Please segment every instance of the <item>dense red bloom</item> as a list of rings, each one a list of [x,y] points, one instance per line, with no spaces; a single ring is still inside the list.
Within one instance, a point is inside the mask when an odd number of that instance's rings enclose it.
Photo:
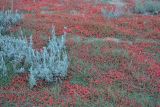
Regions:
[[[38,81],[38,85],[31,90],[28,88],[28,75],[18,75],[14,77],[9,85],[2,88],[0,88],[0,100],[3,99],[7,101],[26,106],[25,102],[33,104],[28,106],[44,106],[48,105],[52,106],[56,104],[63,106],[75,106],[78,95],[84,100],[90,100],[92,96],[96,98],[91,101],[100,102],[96,100],[101,96],[99,91],[103,90],[101,93],[108,102],[115,100],[115,106],[136,106],[140,107],[142,103],[146,104],[148,102],[143,101],[139,103],[136,98],[129,98],[132,91],[133,92],[140,92],[136,94],[142,94],[146,92],[148,96],[155,92],[160,92],[160,83],[159,79],[160,75],[160,65],[157,55],[160,51],[159,47],[160,31],[160,19],[159,15],[155,16],[149,15],[138,15],[131,13],[128,15],[126,11],[129,10],[133,10],[135,4],[135,0],[123,0],[126,5],[125,16],[111,19],[104,18],[100,9],[105,9],[110,12],[115,12],[116,8],[115,4],[102,3],[98,0],[34,0],[20,0],[14,2],[13,9],[20,11],[25,12],[23,21],[19,24],[17,28],[9,29],[13,32],[18,30],[20,26],[33,32],[33,36],[34,48],[41,50],[42,47],[47,44],[52,24],[57,27],[55,28],[57,36],[61,35],[65,32],[67,32],[67,41],[66,45],[69,50],[69,54],[71,58],[75,58],[91,65],[93,65],[90,70],[85,71],[91,76],[85,80],[90,83],[86,87],[76,84],[72,84],[69,82],[72,77],[72,70],[69,74],[66,81],[60,86],[61,90],[57,99],[53,97],[55,93],[51,92],[50,86],[46,85],[45,81]],[[88,37],[101,38],[97,40],[102,40],[104,44],[100,49],[98,55],[92,55],[92,49],[96,43],[91,45],[85,42]],[[10,0],[0,0],[0,10],[10,8],[11,4]],[[126,54],[122,52],[116,54],[114,58],[110,53],[112,50],[121,48],[127,50]],[[76,68],[75,72],[84,70],[82,65],[77,64],[74,63],[69,70],[69,73],[73,66]],[[110,93],[104,92],[112,86],[116,86],[116,91],[114,90]],[[75,41],[72,37],[76,35],[80,36],[80,42]],[[123,89],[121,94],[121,88],[114,84],[119,80]],[[47,39],[43,39],[40,35],[46,35]],[[122,95],[126,90],[128,92],[126,96]],[[116,63],[119,66],[115,68]],[[101,65],[106,63],[106,65],[102,66]],[[100,85],[102,87],[95,87]],[[66,29],[63,28],[67,25]]]
[[[51,107],[54,103],[54,101],[52,97],[50,97],[48,101],[48,102]]]
[[[157,70],[156,74],[157,72],[157,77],[160,77],[160,69],[158,70]]]
[[[67,82],[65,83],[63,88],[67,89],[65,93],[66,94],[73,96],[79,95],[79,96],[83,98],[87,98],[90,94],[90,92],[88,88],[86,87],[80,86],[82,85],[73,84],[73,85]]]

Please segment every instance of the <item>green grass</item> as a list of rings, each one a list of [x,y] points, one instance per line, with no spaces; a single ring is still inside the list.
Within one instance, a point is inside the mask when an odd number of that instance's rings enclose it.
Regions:
[[[155,58],[159,63],[160,61],[160,53],[156,53]]]
[[[100,70],[105,72],[112,69],[117,69],[121,66],[120,65],[119,63],[115,63],[107,61],[108,62],[106,62],[102,64],[98,64],[96,65]]]
[[[82,70],[80,71],[78,71],[73,74],[73,77],[70,81],[70,83],[75,84],[83,85],[84,86],[88,86],[89,82],[90,81],[85,80],[91,77],[90,76],[88,73],[89,69],[90,70],[92,66],[92,64],[86,63],[85,62],[81,60],[82,61],[80,61],[76,64],[79,64],[82,68]]]
[[[92,42],[91,41],[91,46],[92,46],[90,50],[90,55],[92,56],[96,56],[101,54],[101,50],[100,50],[103,45],[104,47],[104,42],[101,40],[96,40]]]
[[[120,32],[118,32],[114,37],[120,40],[122,40],[130,42],[135,40],[135,36],[124,34]]]
[[[102,3],[106,3],[110,1],[113,1],[111,0],[101,0]]]
[[[30,30],[32,29],[23,28],[22,29],[16,32],[13,32],[13,35],[16,37],[18,37],[22,35],[23,36],[27,37],[33,35],[34,31]]]
[[[72,79],[70,81],[71,84],[77,84],[85,86],[88,86],[89,82],[90,81],[85,80],[91,77],[90,76],[88,73],[89,70],[91,69],[92,65],[91,63],[84,61],[84,60],[77,57],[72,57],[71,55],[70,67],[73,71],[72,75],[73,75]],[[82,69],[77,69],[77,66],[80,66],[81,68]]]
[[[44,34],[42,33],[40,36],[40,38],[44,41],[48,41],[48,37]]]
[[[156,43],[160,42],[159,40],[151,39],[140,38],[136,38],[134,42],[137,43],[145,42],[146,43]]]
[[[7,74],[9,75],[5,76],[2,76],[2,74],[0,74],[0,87],[2,87],[8,85],[11,81],[11,80],[15,74],[12,64],[8,62],[6,65],[7,69]]]
[[[1,105],[1,107],[17,107],[17,104],[9,102],[3,102]]]
[[[81,98],[77,98],[75,107],[115,107],[114,104],[113,104],[110,102],[109,101],[105,101],[103,98],[103,96],[99,96],[96,100],[97,101],[84,102]]]
[[[158,62],[160,62],[160,52],[158,52],[156,51],[159,50],[160,51],[160,47],[157,45],[154,46],[145,48],[144,50],[147,52],[151,53],[152,54],[156,54],[152,56],[154,57],[153,58]]]
[[[70,82],[72,84],[76,84],[86,86],[88,86],[89,82],[85,80],[91,76],[86,72],[82,71],[84,72],[77,74],[73,75],[73,77]]]
[[[131,92],[127,92],[125,86],[124,88],[122,84],[123,80],[122,82],[120,81],[115,81],[112,85],[108,86],[107,90],[109,95],[112,98],[108,101],[109,103],[110,104],[114,106],[114,107],[117,106],[118,103],[116,102],[120,100],[120,99],[122,100],[128,98],[126,99],[135,100],[136,102],[136,104],[139,104],[143,106],[141,107],[151,107],[160,103],[160,101],[159,103],[160,99],[159,95],[158,98],[155,93],[155,95],[151,95],[150,93],[142,92],[139,91],[139,92],[135,90],[136,91]],[[131,102],[131,106],[135,106],[134,102],[133,105]],[[157,94],[158,96],[158,92]],[[117,93],[119,94],[116,94]]]
[[[111,51],[111,55],[114,57],[118,57],[121,56],[127,59],[131,59],[130,58],[128,51],[120,48],[117,48]]]
[[[54,95],[54,98],[58,99],[59,96],[61,91],[61,88],[59,84],[56,84],[56,85],[52,87],[51,91]]]
[[[138,104],[139,102],[142,106],[143,107],[153,107],[153,105],[156,105],[154,104],[158,102],[152,102],[155,101],[153,96],[150,95],[146,93],[132,92],[133,93],[128,93],[129,100],[130,99],[135,99]],[[160,99],[158,99],[159,100],[160,102]]]

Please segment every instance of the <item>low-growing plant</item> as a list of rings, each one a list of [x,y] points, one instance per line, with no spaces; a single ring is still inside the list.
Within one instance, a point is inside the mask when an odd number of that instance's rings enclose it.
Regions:
[[[107,18],[116,18],[120,17],[124,15],[124,7],[125,5],[122,1],[118,0],[113,0],[115,1],[109,0],[102,0],[103,2],[107,2],[112,5],[115,5],[115,10],[110,10],[110,11],[104,8],[101,9],[102,15]]]
[[[42,52],[34,51],[35,50],[30,50],[30,56],[31,56],[29,60],[31,60],[31,66],[29,70],[31,75],[29,81],[30,79],[31,88],[34,85],[36,85],[35,81],[38,79],[44,79],[48,81],[49,82],[56,81],[54,80],[58,77],[65,77],[67,73],[67,69],[69,64],[67,53],[66,47],[65,46],[65,42],[66,34],[63,35],[60,39],[56,37],[54,31],[52,33],[52,38],[49,42],[47,47],[44,47]]]
[[[22,14],[21,14],[17,12],[18,11],[14,12],[10,10],[6,10],[8,11],[0,11],[0,86],[3,86],[8,84],[13,76],[14,75],[13,68],[12,64],[10,63],[10,59],[12,59],[12,57],[5,57],[12,53],[13,49],[12,48],[11,42],[14,42],[11,40],[9,40],[8,36],[7,38],[6,36],[6,40],[4,40],[5,36],[5,35],[9,35],[10,34],[9,29],[10,27],[14,25],[18,22],[21,21],[22,17],[23,17]],[[10,53],[6,53],[6,50],[8,50],[9,47],[10,49],[10,51],[8,51]],[[10,41],[10,42],[9,44],[8,41]],[[2,49],[6,48],[5,49],[5,50]]]
[[[7,75],[7,71],[6,64],[4,60],[3,56],[0,57],[1,61],[0,62],[1,62],[0,65],[0,71],[3,76],[6,76]]]
[[[158,14],[160,11],[160,2],[159,1],[147,0],[143,2],[142,0],[136,0],[134,11],[137,13],[145,14],[149,14],[147,13],[154,15],[154,14]]]
[[[9,27],[10,27],[18,22],[22,19],[23,15],[17,12],[18,11],[14,12],[10,10],[6,10],[8,11],[0,11],[0,33],[3,35],[9,33],[8,31]]]
[[[111,52],[113,57],[116,57],[121,56],[127,59],[130,59],[128,51],[123,49],[117,49],[119,48],[112,50]]]
[[[122,7],[116,7],[116,10],[114,11],[109,11],[104,8],[101,9],[102,15],[107,18],[111,19],[112,18],[117,18],[124,15],[124,13]]]
[[[43,51],[38,51],[34,49],[33,48],[32,36],[30,37],[30,41],[28,42],[26,38],[16,38],[4,36],[0,36],[0,51],[2,54],[1,60],[0,60],[2,65],[0,66],[3,66],[2,72],[6,72],[5,68],[5,64],[3,59],[9,60],[11,62],[15,72],[18,73],[23,73],[21,72],[29,71],[30,73],[29,82],[31,89],[35,84],[36,86],[36,81],[40,79],[43,79],[49,82],[52,82],[56,80],[56,78],[61,77],[65,77],[67,73],[68,64],[69,64],[66,47],[65,45],[66,33],[60,38],[56,37],[55,34],[54,29],[52,32],[52,37],[49,41],[48,46],[43,48]],[[25,65],[28,65],[28,68],[26,69],[25,70]]]
[[[15,12],[14,14],[12,11],[6,11],[4,12],[0,12],[0,62],[0,70],[1,80],[6,81],[9,79],[5,80],[3,78],[10,77],[8,73],[10,70],[7,65],[10,63],[12,68],[13,68],[14,73],[22,73],[26,71],[30,72],[29,82],[31,89],[35,84],[36,86],[36,81],[39,79],[44,79],[49,82],[55,81],[57,77],[65,77],[67,73],[68,64],[69,64],[66,47],[65,44],[66,37],[66,33],[60,38],[56,37],[54,29],[52,31],[52,37],[49,41],[48,46],[43,48],[43,51],[40,52],[34,49],[33,48],[32,36],[30,36],[30,41],[28,42],[26,38],[21,33],[21,37],[16,38],[7,36],[9,27],[10,27],[19,21],[22,17],[19,13]]]
[[[81,71],[81,73],[80,73],[77,75],[78,74],[74,75],[74,76],[70,82],[72,84],[77,84],[85,86],[88,86],[89,84],[89,83],[86,79],[90,77],[90,75],[85,71]],[[84,70],[85,70],[85,69],[84,68]]]
[[[0,87],[8,85],[10,82],[12,78],[16,74],[13,72],[13,67],[12,64],[9,62],[4,61],[4,63],[5,65],[4,65],[1,63],[3,66],[0,66],[5,68],[0,68]],[[5,66],[5,67],[4,66]]]
[[[103,16],[107,18],[116,18],[116,14],[113,12],[111,12],[103,8],[101,10]]]
[[[136,0],[135,7],[135,12],[140,13],[144,13],[145,11],[144,5],[143,5],[141,0]]]
[[[106,3],[111,1],[113,0],[101,0],[102,3]]]

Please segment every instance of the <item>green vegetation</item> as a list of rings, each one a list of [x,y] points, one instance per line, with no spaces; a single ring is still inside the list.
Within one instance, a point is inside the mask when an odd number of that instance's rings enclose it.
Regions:
[[[158,52],[156,51],[159,50],[160,51],[160,47],[158,45],[156,46],[149,47],[144,49],[145,51],[151,53],[152,54],[154,59],[159,62],[160,62],[160,52]],[[153,56],[153,54],[154,54],[154,55]]]
[[[5,76],[1,74],[0,75],[0,87],[6,86],[7,85],[11,82],[11,80],[15,74],[12,64],[10,62],[6,62],[7,74],[6,76]]]
[[[135,9],[134,9],[136,13],[141,13],[142,14],[149,13],[155,15],[153,14],[158,14],[160,11],[160,1],[146,0],[145,0],[143,4],[142,0],[136,0],[136,4]]]
[[[90,76],[88,72],[91,68],[92,66],[93,65],[86,62],[83,62],[85,61],[78,59],[80,60],[74,61],[77,62],[74,66],[80,65],[78,66],[82,67],[82,69],[78,71],[77,70],[74,74],[73,72],[73,77],[70,81],[70,83],[75,84],[83,85],[84,86],[88,86],[89,82],[89,81],[86,80],[89,78],[90,78]]]

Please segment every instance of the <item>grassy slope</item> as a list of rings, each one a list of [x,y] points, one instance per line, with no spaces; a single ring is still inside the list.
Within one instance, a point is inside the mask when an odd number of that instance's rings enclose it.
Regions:
[[[13,79],[8,87],[2,88],[0,90],[0,105],[5,106],[15,106],[19,105],[24,106],[43,106],[45,105],[58,107],[59,106],[73,106],[82,107],[80,106],[89,107],[102,107],[109,106],[107,107],[123,106],[121,107],[136,106],[151,107],[156,105],[160,105],[160,97],[158,92],[159,78],[157,78],[155,73],[158,71],[160,60],[160,53],[159,47],[160,43],[159,39],[155,38],[148,38],[152,36],[145,37],[147,36],[145,35],[155,31],[149,31],[150,27],[145,29],[135,28],[145,19],[141,16],[136,23],[133,17],[128,19],[132,19],[125,22],[129,24],[123,23],[123,18],[117,21],[109,22],[111,21],[104,22],[105,24],[110,23],[107,25],[100,25],[103,23],[97,21],[93,17],[93,21],[90,19],[83,23],[78,20],[73,21],[71,15],[67,15],[69,10],[61,11],[56,10],[56,12],[51,18],[47,16],[42,17],[41,15],[37,14],[37,16],[32,13],[32,18],[27,16],[22,26],[26,31],[29,36],[30,32],[34,32],[35,42],[35,47],[40,47],[44,45],[40,40],[36,40],[38,34],[42,36],[39,38],[46,40],[47,36],[44,36],[48,30],[51,24],[53,16],[55,18],[54,22],[57,26],[57,31],[62,30],[63,25],[73,25],[73,26],[77,24],[83,27],[89,31],[93,31],[96,34],[102,31],[105,37],[101,38],[89,37],[85,37],[86,31],[82,30],[82,36],[74,36],[78,29],[72,29],[75,31],[68,34],[67,41],[67,45],[71,62],[70,66],[68,70],[68,75],[66,79],[62,84],[54,85],[47,84],[42,81],[39,82],[39,85],[32,90],[28,90],[27,79],[27,74],[17,76]],[[114,26],[117,30],[118,27],[126,29],[126,30],[133,27],[135,32],[141,32],[135,36],[124,34],[124,36],[120,29],[115,32],[119,35],[110,35],[110,37],[106,37],[110,31],[114,30]],[[146,24],[149,26],[152,21],[157,23],[157,26],[159,26],[156,15],[155,17],[146,19]],[[63,14],[67,18],[62,18]],[[138,25],[132,25],[133,23]],[[141,33],[145,36],[140,35]],[[116,23],[118,25],[115,27]]]

